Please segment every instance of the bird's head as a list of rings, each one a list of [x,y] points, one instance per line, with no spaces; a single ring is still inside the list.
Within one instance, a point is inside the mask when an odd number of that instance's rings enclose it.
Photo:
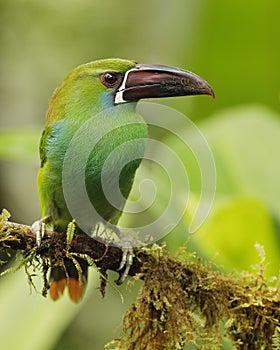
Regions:
[[[178,96],[205,94],[210,95],[214,98],[214,92],[208,83],[194,73],[177,68],[168,66],[160,65],[138,64],[134,61],[121,59],[101,59],[79,66],[71,71],[56,90],[50,102],[47,117],[47,123],[51,123],[55,121],[75,115],[75,118],[81,116],[82,119],[90,117],[94,113],[98,113],[106,108],[110,108],[116,105],[127,103],[134,103],[144,98],[154,98]]]

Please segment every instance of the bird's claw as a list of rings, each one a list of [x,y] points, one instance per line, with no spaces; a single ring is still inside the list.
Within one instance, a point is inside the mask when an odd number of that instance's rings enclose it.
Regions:
[[[118,271],[124,270],[120,275],[117,281],[115,282],[119,285],[122,284],[125,280],[129,273],[129,271],[133,263],[133,247],[130,239],[126,237],[123,237],[118,243],[118,244],[121,248],[122,252],[122,258]]]
[[[36,242],[38,247],[40,247],[43,236],[44,237],[46,230],[46,226],[47,218],[43,218],[43,219],[38,220],[33,223],[31,227],[31,228],[34,233],[36,237]]]

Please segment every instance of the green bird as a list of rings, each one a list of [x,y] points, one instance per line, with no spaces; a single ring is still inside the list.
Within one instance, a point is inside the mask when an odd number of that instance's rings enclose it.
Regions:
[[[33,224],[37,235],[37,242],[39,246],[46,225],[56,231],[65,232],[70,221],[76,220],[78,234],[90,233],[98,222],[103,221],[107,226],[117,224],[131,189],[136,171],[144,155],[147,126],[142,117],[136,113],[136,104],[140,99],[203,94],[214,96],[214,92],[207,82],[191,72],[172,67],[160,65],[138,64],[134,60],[116,59],[101,59],[79,66],[70,72],[55,91],[50,101],[46,116],[46,125],[41,138],[40,147],[41,166],[38,175],[38,187],[42,219]],[[53,300],[59,299],[67,286],[71,300],[77,302],[82,298],[86,286],[88,265],[84,260],[78,258],[80,272],[71,259],[65,259],[62,267],[57,261],[50,274],[50,295]],[[94,215],[84,215],[85,210],[77,183],[83,176],[87,195],[94,210]],[[94,147],[87,155],[85,164],[77,162],[88,151],[89,135],[94,141]],[[65,189],[65,185],[71,188],[71,201],[70,206]],[[65,179],[64,174],[66,154],[68,158],[68,172]],[[70,155],[70,163],[68,152],[75,140],[74,154]],[[125,253],[121,268],[127,259],[127,252]],[[113,199],[113,203],[108,197],[108,192]],[[73,164],[71,169],[71,157],[73,157]],[[126,275],[129,268],[129,261],[126,270]],[[70,208],[74,203],[74,211]],[[87,134],[83,139],[83,133]]]

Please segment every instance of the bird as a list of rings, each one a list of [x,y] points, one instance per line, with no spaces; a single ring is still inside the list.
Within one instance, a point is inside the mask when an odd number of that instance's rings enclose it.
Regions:
[[[89,223],[85,223],[77,221],[75,234],[85,234],[85,225],[96,226],[98,219],[109,225],[117,225],[133,184],[135,173],[143,158],[145,149],[145,139],[148,133],[146,121],[136,111],[136,103],[142,99],[205,94],[214,97],[214,91],[205,80],[192,72],[175,67],[157,64],[140,64],[133,60],[117,58],[104,58],[80,65],[72,70],[55,90],[50,100],[47,111],[45,127],[42,134],[40,144],[40,159],[41,163],[37,179],[40,206],[42,218],[33,224],[39,246],[46,226],[57,232],[66,232],[69,222],[75,219],[66,200],[63,185],[63,166],[66,154],[74,137],[90,119],[93,123],[90,132],[93,138],[107,125],[109,131],[96,144],[93,150],[89,153],[84,172],[86,189],[89,199],[97,214]],[[49,292],[51,299],[56,300],[60,298],[67,286],[70,299],[76,303],[82,299],[86,287],[88,264],[85,260],[77,257],[80,272],[75,264],[70,258],[64,258],[63,265],[56,263],[52,266],[49,279]],[[107,197],[102,182],[102,178],[106,181],[107,192],[115,194],[114,181],[115,176],[119,178],[118,184],[122,195],[116,198],[117,203],[111,203]],[[76,148],[77,157],[82,156],[88,139],[81,137]],[[129,269],[129,265],[126,252],[123,259],[122,266],[127,262],[126,274]],[[120,173],[119,168],[123,163],[125,158],[129,160]],[[74,174],[81,170],[74,166],[72,170]],[[113,151],[115,157],[109,157]],[[75,183],[72,188],[75,192]],[[77,199],[80,193],[76,193]],[[126,276],[122,276],[122,282]]]

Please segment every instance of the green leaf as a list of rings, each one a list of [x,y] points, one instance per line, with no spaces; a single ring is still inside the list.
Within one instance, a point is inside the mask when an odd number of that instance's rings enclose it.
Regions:
[[[27,278],[22,271],[1,277],[0,294],[0,300],[1,318],[0,322],[1,336],[1,348],[6,349],[35,350],[39,349],[44,350],[52,349],[69,323],[81,309],[83,302],[77,305],[72,303],[66,295],[56,302],[51,301],[49,298],[44,298],[33,291],[32,296],[29,293]],[[96,273],[91,280],[87,293],[87,297],[91,294],[93,289],[96,289],[97,275]]]
[[[278,274],[280,258],[279,235],[275,222],[280,222],[280,207],[279,203],[280,193],[279,181],[280,177],[279,152],[280,146],[280,115],[262,106],[247,106],[223,111],[202,124],[201,128],[209,143],[214,155],[217,173],[217,191],[213,210],[203,227],[195,234],[193,239],[208,256],[218,255],[217,260],[227,269],[237,268],[246,270],[252,264],[258,263],[258,254],[254,247],[255,243],[263,244],[267,257],[269,274]],[[185,216],[186,221],[189,222],[189,218]]]
[[[276,216],[280,219],[280,207],[279,203],[280,191],[279,181],[280,175],[279,153],[280,145],[280,115],[262,106],[245,106],[247,107],[234,108],[223,111],[201,125],[201,129],[207,139],[214,154],[218,177],[217,186],[217,196],[228,194],[245,194],[261,199]]]
[[[266,259],[267,267],[266,271],[268,276],[278,275],[280,257],[276,230],[270,213],[262,202],[256,199],[245,197],[234,197],[223,203],[217,204],[209,218],[199,231],[195,233],[192,239],[199,245],[206,255],[211,258],[220,265],[220,264],[228,271],[236,269],[240,271],[244,270],[248,270],[253,266],[259,264],[261,260],[255,245],[259,244],[263,246],[266,254]]]

